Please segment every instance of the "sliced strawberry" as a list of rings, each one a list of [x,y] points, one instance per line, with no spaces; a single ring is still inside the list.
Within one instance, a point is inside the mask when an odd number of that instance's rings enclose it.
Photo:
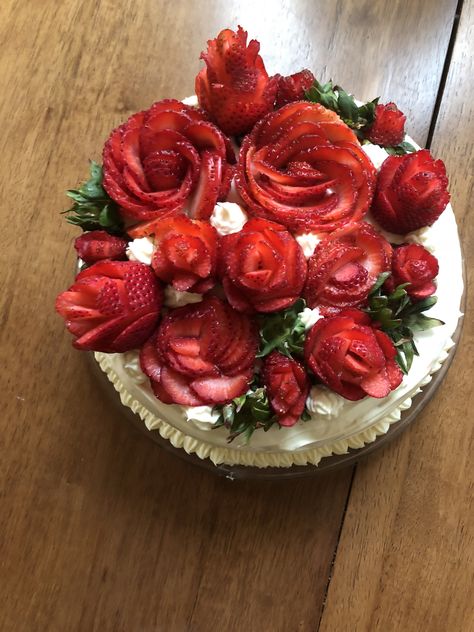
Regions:
[[[199,406],[204,404],[207,402],[198,396],[194,390],[190,388],[189,380],[190,378],[181,374],[165,365],[164,365],[161,372],[161,378],[160,383],[168,395],[171,402],[187,406]]]
[[[247,389],[250,382],[250,373],[246,373],[230,377],[225,376],[217,377],[210,377],[195,379],[191,384],[193,390],[201,400],[209,404],[226,403],[243,394]]]

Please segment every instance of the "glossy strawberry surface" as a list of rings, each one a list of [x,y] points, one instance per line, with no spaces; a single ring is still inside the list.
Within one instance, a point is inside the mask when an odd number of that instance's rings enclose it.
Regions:
[[[292,230],[310,230],[318,232],[328,232],[349,222],[362,219],[368,209],[372,198],[375,181],[375,170],[370,160],[363,151],[353,131],[333,112],[318,104],[301,101],[289,104],[268,115],[258,123],[244,141],[241,148],[236,179],[238,190],[250,212],[254,215],[278,222]]]
[[[277,414],[279,425],[284,426],[293,426],[298,420],[303,412],[310,386],[309,379],[302,364],[295,360],[287,357],[278,352],[274,351],[265,358],[262,375],[272,409]]]

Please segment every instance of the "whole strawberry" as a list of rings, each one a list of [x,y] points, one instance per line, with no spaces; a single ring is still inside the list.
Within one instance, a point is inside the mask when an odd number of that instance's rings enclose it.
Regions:
[[[220,32],[217,38],[208,41],[208,49],[200,55],[207,65],[196,76],[195,87],[200,107],[207,111],[223,132],[230,135],[238,135],[248,132],[258,120],[273,109],[278,83],[278,76],[269,78],[259,51],[260,45],[258,41],[252,39],[247,46],[247,32],[239,26],[237,32],[227,29]]]
[[[375,109],[375,119],[373,123],[366,133],[366,138],[371,142],[385,147],[398,145],[403,141],[405,134],[404,128],[406,117],[397,107],[393,102],[383,105],[377,105]]]
[[[126,239],[111,235],[105,231],[97,230],[96,231],[86,232],[75,239],[74,246],[77,252],[79,258],[89,265],[104,259],[121,259],[125,258],[127,243]]]
[[[376,192],[372,207],[372,212],[375,218],[385,230],[398,234],[405,234],[433,224],[438,218],[446,207],[450,198],[447,188],[448,182],[444,163],[440,160],[435,160],[428,150],[422,150],[401,156],[389,156],[384,162],[379,173]]]
[[[306,91],[313,85],[315,78],[311,71],[307,69],[303,70],[290,76],[280,76],[278,80],[278,89],[276,99],[275,107],[279,108],[288,103],[304,99]]]
[[[278,417],[278,421],[281,426],[293,426],[298,420],[303,412],[310,385],[308,377],[304,368],[299,362],[276,351],[274,351],[265,358],[263,369],[263,380],[267,390],[267,394],[272,408]]]
[[[405,289],[408,295],[414,300],[422,300],[432,295],[436,290],[436,286],[434,280],[439,271],[438,259],[420,244],[407,244],[399,247],[394,250],[392,261],[392,274],[386,281],[388,290],[393,291],[395,287],[401,284],[410,283]]]
[[[75,336],[74,347],[81,350],[101,351],[108,353],[119,353],[138,348],[149,338],[156,326],[159,318],[163,295],[160,283],[149,266],[136,262],[126,261],[120,262],[107,260],[98,262],[77,275],[75,282],[67,291],[61,293],[56,300],[56,310],[65,319],[67,329]]]

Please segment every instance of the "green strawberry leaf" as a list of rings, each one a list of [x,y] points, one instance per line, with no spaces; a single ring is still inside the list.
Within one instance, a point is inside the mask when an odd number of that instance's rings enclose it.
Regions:
[[[305,328],[304,324],[299,317],[306,305],[305,300],[300,298],[288,309],[270,314],[262,318],[260,332],[261,343],[257,358],[263,358],[274,350],[276,350],[288,357],[292,357],[293,354],[302,356],[305,336]]]

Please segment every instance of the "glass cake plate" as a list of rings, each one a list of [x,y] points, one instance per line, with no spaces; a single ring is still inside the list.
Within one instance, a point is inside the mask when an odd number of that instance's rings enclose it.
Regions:
[[[402,412],[400,420],[392,424],[387,432],[361,448],[348,450],[346,454],[323,457],[318,466],[309,464],[302,466],[294,465],[290,467],[270,467],[262,468],[250,466],[220,464],[215,466],[208,458],[202,459],[194,454],[188,454],[184,449],[176,448],[166,439],[162,438],[158,430],[149,431],[142,420],[127,407],[121,404],[119,395],[105,373],[101,370],[92,353],[88,354],[92,368],[104,390],[108,395],[120,416],[124,417],[151,440],[166,450],[174,454],[180,458],[232,480],[257,478],[262,479],[284,479],[297,477],[312,476],[351,465],[394,439],[411,424],[432,398],[443,380],[454,357],[461,335],[463,320],[462,315],[458,322],[457,328],[452,338],[456,345],[450,350],[441,368],[434,374],[430,383],[423,387],[421,392],[416,395],[410,408]],[[466,276],[464,268],[464,291],[461,303],[461,311],[464,312],[466,296]]]

